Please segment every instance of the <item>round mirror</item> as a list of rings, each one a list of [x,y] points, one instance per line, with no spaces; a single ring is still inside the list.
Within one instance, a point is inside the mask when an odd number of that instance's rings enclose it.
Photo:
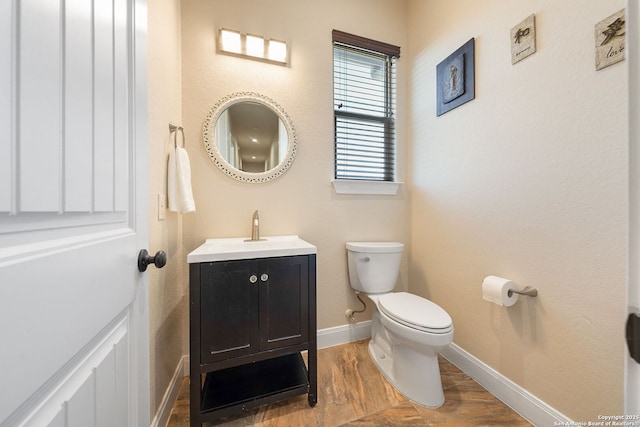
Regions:
[[[204,122],[203,138],[205,147],[214,164],[227,175],[244,182],[258,183],[272,180],[284,174],[294,160],[297,147],[296,135],[291,120],[282,107],[269,98],[256,93],[241,92],[229,95],[212,107]]]

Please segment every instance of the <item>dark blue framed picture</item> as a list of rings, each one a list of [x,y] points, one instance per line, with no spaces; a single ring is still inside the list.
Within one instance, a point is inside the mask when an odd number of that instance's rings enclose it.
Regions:
[[[437,117],[475,98],[475,69],[474,50],[475,38],[471,39],[441,62],[437,66]]]

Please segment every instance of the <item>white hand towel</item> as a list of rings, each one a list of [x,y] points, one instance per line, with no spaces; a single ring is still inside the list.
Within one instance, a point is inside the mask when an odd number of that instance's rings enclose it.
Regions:
[[[190,164],[187,151],[183,148],[173,146],[170,151],[168,165],[168,207],[170,211],[185,213],[195,211],[195,204],[192,191]]]

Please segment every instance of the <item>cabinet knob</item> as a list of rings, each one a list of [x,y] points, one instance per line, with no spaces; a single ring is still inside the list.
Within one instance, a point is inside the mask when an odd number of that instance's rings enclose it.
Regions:
[[[258,279],[256,275],[251,275],[249,279],[250,282],[252,283],[256,283]]]
[[[262,282],[266,282],[269,278],[268,274],[265,273],[261,275],[261,278],[260,276]]]

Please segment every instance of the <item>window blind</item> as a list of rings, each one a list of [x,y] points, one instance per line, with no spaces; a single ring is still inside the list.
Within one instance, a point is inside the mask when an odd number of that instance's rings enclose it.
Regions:
[[[366,48],[344,42],[344,37],[337,38],[334,30],[334,105],[335,127],[335,178],[384,181],[394,181],[395,144],[395,62],[399,52],[399,48],[370,40]],[[378,44],[387,52],[370,50]],[[389,51],[388,47],[398,49]]]

